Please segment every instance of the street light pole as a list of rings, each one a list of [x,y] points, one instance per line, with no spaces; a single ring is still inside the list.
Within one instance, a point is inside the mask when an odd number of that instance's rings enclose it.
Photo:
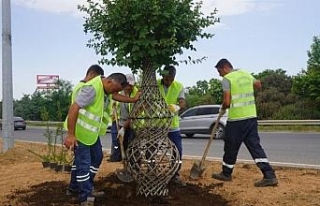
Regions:
[[[10,0],[2,0],[2,98],[3,96],[2,103],[2,125],[3,151],[5,152],[9,149],[14,147],[13,126],[13,95],[12,72],[12,52],[11,29],[11,11]]]

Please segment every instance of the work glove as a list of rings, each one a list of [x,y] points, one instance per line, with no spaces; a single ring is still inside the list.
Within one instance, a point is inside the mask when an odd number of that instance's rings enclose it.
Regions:
[[[226,112],[226,110],[221,108],[220,107],[219,114],[221,116],[223,116]]]
[[[175,113],[179,111],[180,109],[181,108],[177,105],[173,104],[169,104],[168,107],[171,113]]]
[[[122,127],[118,132],[118,139],[119,137],[119,136],[124,137],[125,131],[124,127]]]

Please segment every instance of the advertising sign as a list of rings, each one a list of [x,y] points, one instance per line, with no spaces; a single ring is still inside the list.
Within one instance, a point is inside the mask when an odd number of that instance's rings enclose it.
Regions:
[[[37,84],[56,84],[56,83],[59,79],[59,75],[37,75]]]

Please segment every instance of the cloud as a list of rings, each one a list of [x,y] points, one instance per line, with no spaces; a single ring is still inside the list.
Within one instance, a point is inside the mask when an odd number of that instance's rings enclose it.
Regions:
[[[203,2],[203,12],[208,15],[209,13],[213,12],[216,8],[218,11],[217,15],[220,16],[229,16],[238,15],[246,13],[256,11],[254,12],[261,11],[269,11],[277,6],[278,6],[278,4],[274,2],[257,0],[202,0]],[[196,0],[197,2],[202,1],[200,0]]]
[[[207,15],[212,12],[217,8],[218,10],[217,16],[225,16],[238,15],[254,11],[268,11],[276,6],[276,3],[268,1],[254,0],[203,0],[203,12]],[[13,0],[13,3],[18,4],[16,5],[25,6],[37,10],[45,11],[55,13],[69,13],[73,15],[79,15],[79,10],[77,9],[77,5],[86,3],[86,0]],[[194,0],[198,2],[202,0],[200,0]]]
[[[86,2],[85,0],[13,0],[13,3],[17,5],[28,7],[37,10],[49,12],[54,13],[68,13],[73,15],[79,13],[78,8],[77,10],[77,5],[82,4]]]

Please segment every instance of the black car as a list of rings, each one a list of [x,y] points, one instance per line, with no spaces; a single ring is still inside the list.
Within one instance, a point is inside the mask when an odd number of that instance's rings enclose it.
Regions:
[[[26,124],[25,120],[21,117],[16,117],[12,118],[14,119],[14,130],[16,130],[20,129],[25,130],[26,128]],[[0,122],[0,128],[2,131],[2,122]]]

